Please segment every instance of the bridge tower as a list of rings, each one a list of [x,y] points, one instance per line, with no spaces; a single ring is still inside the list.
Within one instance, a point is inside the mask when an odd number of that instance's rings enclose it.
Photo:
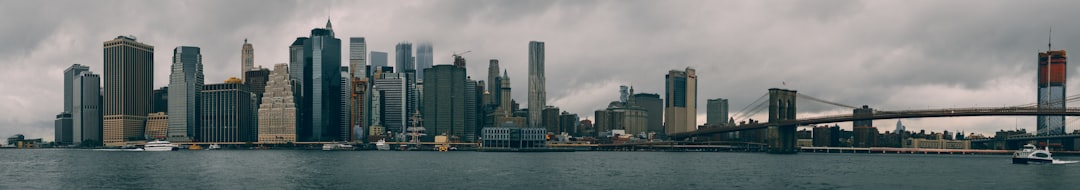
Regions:
[[[787,154],[796,153],[798,150],[796,132],[797,125],[776,125],[783,122],[796,119],[796,103],[797,91],[777,88],[771,88],[769,91],[769,118],[768,122],[766,142],[769,146],[768,153]]]

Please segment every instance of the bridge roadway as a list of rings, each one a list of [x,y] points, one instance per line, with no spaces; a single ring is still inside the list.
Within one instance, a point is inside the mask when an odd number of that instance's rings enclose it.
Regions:
[[[702,129],[690,132],[678,133],[670,135],[676,139],[683,139],[691,137],[709,135],[721,133],[761,129],[765,129],[769,126],[788,126],[793,125],[797,126],[829,123],[848,122],[858,120],[874,120],[887,119],[910,118],[949,117],[984,116],[1031,116],[1048,115],[1071,116],[1080,116],[1080,107],[1073,107],[1062,109],[1040,109],[1033,107],[977,107],[975,108],[937,109],[921,110],[889,111],[875,111],[872,115],[866,116],[855,116],[851,114],[818,117],[802,119],[797,119],[774,123],[761,123],[745,124],[732,127],[723,127]]]

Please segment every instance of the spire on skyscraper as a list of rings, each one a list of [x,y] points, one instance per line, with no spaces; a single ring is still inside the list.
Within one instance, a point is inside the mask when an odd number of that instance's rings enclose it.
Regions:
[[[329,17],[328,16],[327,22],[325,27],[326,29],[330,29],[332,30],[331,22]]]

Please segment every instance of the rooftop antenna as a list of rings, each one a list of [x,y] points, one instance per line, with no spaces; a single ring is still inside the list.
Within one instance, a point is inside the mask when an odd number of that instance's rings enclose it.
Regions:
[[[1052,26],[1049,27],[1048,38],[1048,51],[1052,51]]]

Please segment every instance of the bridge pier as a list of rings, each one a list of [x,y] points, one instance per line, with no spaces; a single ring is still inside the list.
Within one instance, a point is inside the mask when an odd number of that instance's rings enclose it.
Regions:
[[[795,120],[796,106],[796,97],[797,91],[784,89],[772,88],[769,91],[769,119],[768,123],[775,124],[791,120]],[[796,132],[797,125],[771,125],[767,127],[766,134],[766,142],[769,146],[767,153],[782,154],[793,154],[798,152]]]

